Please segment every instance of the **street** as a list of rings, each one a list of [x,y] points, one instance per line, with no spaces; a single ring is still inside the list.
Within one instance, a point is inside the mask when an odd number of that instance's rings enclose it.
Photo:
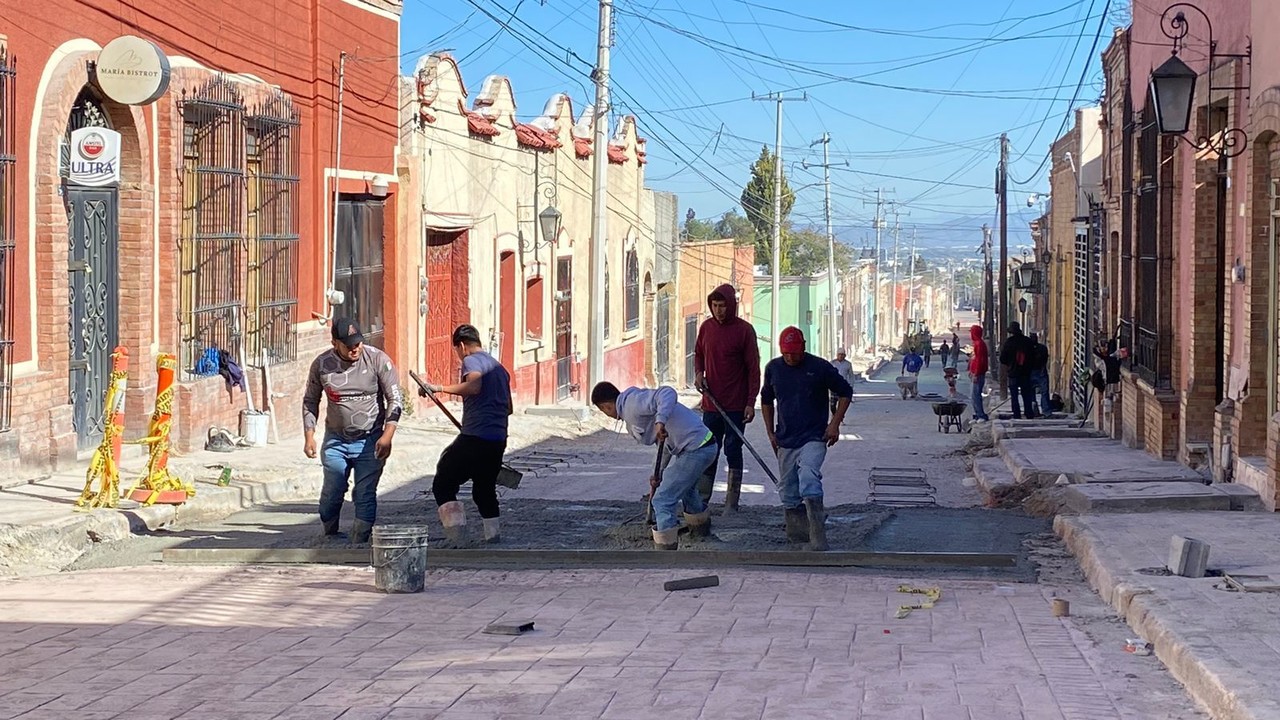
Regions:
[[[0,584],[0,612],[7,625],[0,641],[0,718],[166,719],[235,718],[671,718],[1046,719],[1187,719],[1204,717],[1156,659],[1125,653],[1126,628],[1084,583],[1074,564],[1039,520],[979,507],[958,450],[975,436],[939,433],[927,401],[904,401],[892,392],[893,367],[861,385],[847,434],[828,457],[832,491],[842,504],[866,502],[866,467],[888,464],[925,467],[946,509],[896,510],[899,529],[879,527],[864,544],[921,542],[911,523],[945,534],[952,531],[929,512],[980,513],[986,532],[1008,532],[1033,569],[1004,575],[973,571],[771,570],[431,569],[425,594],[389,596],[375,591],[370,568],[322,566],[193,567],[156,563],[158,550],[235,533],[261,546],[282,532],[278,507],[245,512],[206,528],[174,529],[98,547],[70,573],[10,580]],[[505,498],[507,518],[517,522],[523,500],[570,498],[575,487],[595,501],[638,499],[648,452],[613,437],[579,440],[585,461],[534,479]],[[719,587],[667,594],[662,581],[709,572],[720,575]],[[897,617],[899,607],[925,598],[898,592],[899,585],[942,591],[936,606]],[[535,630],[518,638],[480,633],[492,621],[533,619]],[[428,508],[420,479],[389,492],[422,517]],[[309,506],[288,515],[296,538],[318,533]],[[770,482],[748,500],[753,509],[773,513]],[[1070,600],[1071,618],[1054,618],[1049,611],[1052,597]],[[922,392],[939,391],[941,371],[936,364],[925,375]],[[396,447],[402,458],[415,457],[411,442]],[[575,505],[560,501],[562,521]]]

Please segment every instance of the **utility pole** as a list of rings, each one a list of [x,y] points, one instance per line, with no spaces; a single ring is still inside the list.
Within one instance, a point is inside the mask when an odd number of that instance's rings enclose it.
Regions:
[[[589,269],[590,312],[589,317],[588,381],[584,394],[589,406],[591,387],[604,380],[604,319],[608,309],[605,305],[605,262],[608,230],[607,193],[609,110],[609,71],[612,28],[612,0],[599,0],[599,15],[597,63],[594,73],[596,92],[593,153],[592,222]]]
[[[999,211],[1000,233],[999,320],[998,331],[1004,333],[1009,324],[1008,249],[1008,163],[1009,146],[1007,134],[1002,134],[1000,140],[1000,161],[997,182],[997,192],[999,196]],[[1003,365],[1000,365],[1000,387],[1002,400],[1008,398],[1008,377]]]
[[[817,144],[823,144],[823,160],[825,195],[824,208],[827,238],[827,264],[829,301],[828,306],[828,340],[827,345],[828,357],[834,358],[838,345],[836,326],[836,305],[837,301],[834,252],[835,244],[832,221],[831,198],[831,188],[829,152],[830,135],[824,132],[822,138],[811,143],[810,147]],[[808,168],[808,163],[804,162],[804,167]],[[848,165],[847,159],[843,164]]]
[[[898,326],[898,309],[897,302],[900,237],[900,215],[910,215],[909,212],[899,211],[896,203],[893,211],[895,216],[894,237],[893,266],[891,288],[890,332],[893,337],[899,337],[905,332],[902,326]]]
[[[807,92],[799,98],[786,98],[780,93],[772,93],[758,98],[753,92],[753,100],[764,100],[776,102],[775,173],[773,192],[773,209],[771,261],[771,311],[770,344],[776,357],[780,353],[779,340],[780,330],[779,304],[780,288],[781,236],[783,168],[781,155],[782,147],[783,104],[787,99],[807,102]]]
[[[880,290],[880,274],[882,262],[882,230],[885,224],[883,190],[879,188],[876,191],[874,228],[876,232],[875,247],[875,257],[873,267],[873,277],[871,297],[871,353],[877,353],[879,346],[878,340],[879,318],[878,298]],[[864,200],[864,206],[872,203]]]
[[[985,223],[982,228],[984,236],[983,247],[984,259],[982,312],[982,324],[984,328],[984,334],[989,343],[994,343],[994,319],[995,315],[994,300],[994,287],[992,245],[992,229]],[[989,374],[996,375],[998,363],[989,363]]]

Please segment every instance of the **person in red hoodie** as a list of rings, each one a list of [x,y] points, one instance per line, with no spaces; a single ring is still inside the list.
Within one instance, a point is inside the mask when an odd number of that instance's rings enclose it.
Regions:
[[[760,388],[761,376],[760,360],[756,334],[752,325],[737,315],[737,293],[732,285],[726,283],[716,288],[707,298],[711,316],[700,327],[694,348],[695,388],[705,390],[718,401],[728,420],[741,430],[754,419],[755,405]],[[731,432],[710,398],[704,394],[701,407],[704,423],[713,434],[723,451],[729,468],[726,486],[725,512],[734,512],[738,509],[742,481],[743,465],[742,442],[736,433]],[[711,465],[698,484],[699,491],[705,501],[710,499],[719,462]]]
[[[973,420],[977,422],[984,422],[990,420],[983,407],[983,393],[986,377],[989,370],[989,352],[988,347],[983,337],[983,329],[981,325],[975,324],[970,327],[970,336],[973,342],[973,350],[968,369],[972,384]]]

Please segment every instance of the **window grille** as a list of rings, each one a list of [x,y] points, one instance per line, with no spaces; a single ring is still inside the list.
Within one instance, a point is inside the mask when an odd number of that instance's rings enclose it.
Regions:
[[[248,179],[247,312],[249,331],[247,336],[249,363],[260,363],[264,350],[269,364],[295,360],[297,355],[294,315],[298,303],[299,177],[298,113],[288,96],[278,93],[247,117],[246,147]]]
[[[180,242],[180,304],[181,360],[186,371],[196,376],[218,373],[217,351],[224,351],[238,361],[243,338],[246,222],[244,105],[238,92],[225,77],[216,76],[191,95],[184,94],[180,106],[183,128],[183,212]]]
[[[8,53],[6,48],[0,46],[0,431],[8,431],[11,426],[14,339],[13,330],[15,228],[16,198],[16,61]]]
[[[627,252],[625,267],[625,331],[633,331],[639,329],[640,319],[639,263],[637,251],[633,248]]]

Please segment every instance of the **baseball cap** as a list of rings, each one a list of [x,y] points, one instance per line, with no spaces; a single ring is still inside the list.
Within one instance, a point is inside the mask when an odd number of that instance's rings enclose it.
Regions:
[[[779,345],[782,353],[800,353],[805,351],[805,339],[801,330],[797,327],[791,326],[783,330],[779,338]]]
[[[331,330],[332,338],[341,342],[348,347],[352,348],[364,342],[364,337],[359,326],[356,321],[350,318],[339,318],[333,322]]]

